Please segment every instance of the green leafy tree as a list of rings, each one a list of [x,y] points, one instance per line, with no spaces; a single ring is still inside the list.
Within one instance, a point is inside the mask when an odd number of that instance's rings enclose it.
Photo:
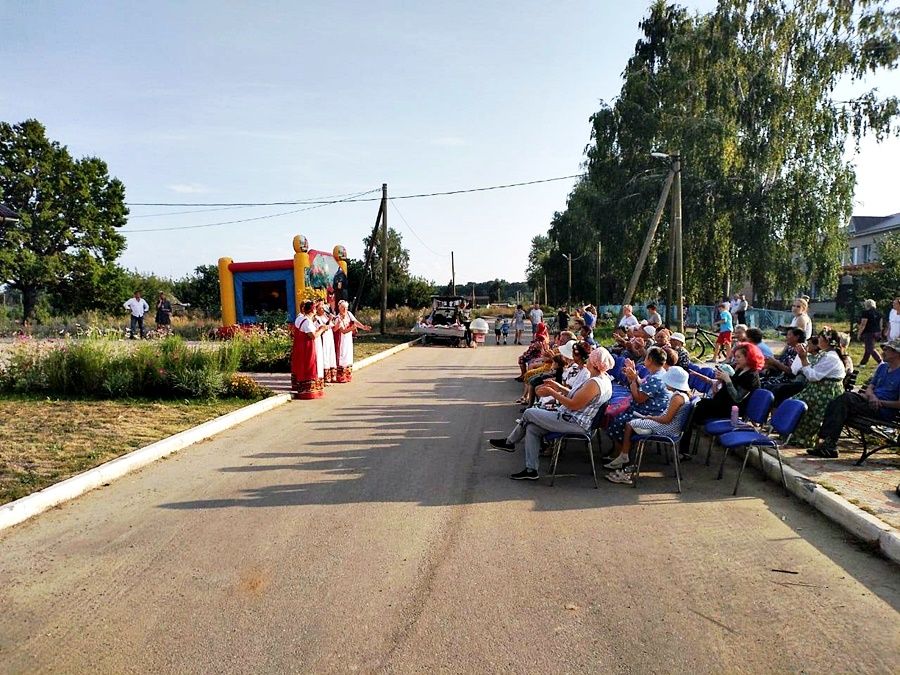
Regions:
[[[93,278],[104,275],[103,268],[112,265],[125,247],[125,239],[117,230],[126,223],[125,189],[121,181],[110,177],[105,161],[92,157],[74,160],[66,147],[48,139],[43,125],[34,119],[17,124],[0,123],[0,199],[19,213],[19,223],[0,223],[0,278],[22,292],[25,319],[33,318],[39,292],[50,290],[76,275]]]
[[[684,8],[656,0],[640,26],[644,33],[624,71],[620,95],[592,116],[591,142],[586,153],[586,177],[571,191],[565,212],[555,215],[549,231],[552,247],[588,257],[599,239],[605,252],[602,273],[605,287],[617,298],[629,279],[668,166],[649,156],[654,151],[679,152],[683,160],[683,196],[685,293],[690,302],[720,298],[730,284],[750,278],[759,302],[816,286],[829,292],[836,284],[843,244],[842,229],[850,214],[855,175],[844,153],[849,141],[859,141],[866,133],[877,137],[897,132],[898,99],[869,91],[842,101],[833,94],[838,83],[857,83],[865,76],[897,65],[900,54],[900,10],[888,10],[883,0],[828,2],[801,0],[788,4],[774,0],[720,0],[714,13],[691,15]],[[666,284],[669,223],[665,215],[638,289],[639,296],[652,297]],[[558,289],[559,266],[554,257],[545,257],[541,267]],[[534,286],[535,271],[530,263],[529,280]]]
[[[221,311],[220,300],[219,274],[217,265],[202,265],[195,268],[194,273],[175,281],[173,285],[173,292],[181,302],[189,304],[191,308],[202,311],[207,317],[218,317]]]

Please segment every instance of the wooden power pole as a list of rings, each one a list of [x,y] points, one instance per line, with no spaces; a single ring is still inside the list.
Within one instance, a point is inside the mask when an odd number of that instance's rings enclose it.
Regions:
[[[451,295],[456,296],[456,292],[455,269],[455,260],[453,251],[451,251],[451,281],[452,291]]]
[[[385,334],[387,303],[388,277],[389,246],[388,241],[387,210],[387,185],[385,182],[382,186],[382,248],[381,252],[382,258],[382,297],[380,319],[380,330],[381,334]]]
[[[633,273],[628,285],[622,305],[630,304],[632,300],[644,265],[648,256],[650,248],[654,239],[658,225],[674,179],[675,171],[675,165],[673,164],[669,171],[663,186],[657,206],[650,223],[650,226]]]

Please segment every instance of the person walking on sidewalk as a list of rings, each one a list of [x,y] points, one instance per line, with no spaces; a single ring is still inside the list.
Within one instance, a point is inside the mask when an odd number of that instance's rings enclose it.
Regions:
[[[123,305],[124,308],[130,311],[131,315],[130,324],[130,339],[136,339],[135,334],[136,328],[139,328],[139,332],[141,340],[145,337],[144,324],[144,316],[149,310],[149,306],[146,301],[141,296],[141,291],[135,291],[134,296],[126,301]]]
[[[864,311],[859,323],[857,336],[859,340],[863,341],[865,347],[863,356],[858,365],[861,367],[866,365],[871,355],[876,364],[880,364],[882,360],[875,348],[876,343],[882,335],[882,315],[877,311],[875,299],[866,299],[864,302]]]

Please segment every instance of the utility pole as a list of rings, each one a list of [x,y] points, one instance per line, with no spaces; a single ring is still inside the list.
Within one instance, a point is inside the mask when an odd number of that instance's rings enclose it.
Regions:
[[[647,258],[670,190],[674,179],[675,169],[674,164],[668,173],[664,183],[656,209],[651,220],[649,230],[641,251],[633,273],[628,285],[622,305],[630,304],[636,289],[642,270]]]
[[[548,293],[547,276],[545,272],[544,277],[544,306],[548,305]]]
[[[677,311],[678,331],[684,333],[683,298],[683,244],[682,237],[683,231],[682,224],[681,162],[679,153],[675,153],[673,157],[674,185],[673,204],[676,252],[675,257],[675,291]]]
[[[452,295],[455,296],[456,294],[455,269],[455,264],[454,253],[455,252],[451,251],[451,277]]]
[[[601,305],[601,263],[602,243],[598,241],[597,254],[597,262],[596,285],[596,305],[598,312]]]
[[[382,184],[382,291],[382,298],[380,318],[380,331],[383,336],[385,332],[387,304],[388,274],[388,264],[389,254],[388,237],[387,214],[387,183]]]
[[[560,254],[564,257],[568,259],[568,295],[567,304],[571,307],[572,299],[572,268],[573,254]]]
[[[669,329],[678,314],[673,314],[673,300],[675,281],[675,268],[677,239],[675,209],[675,199],[672,197],[669,224],[669,244],[668,267],[665,324]]]

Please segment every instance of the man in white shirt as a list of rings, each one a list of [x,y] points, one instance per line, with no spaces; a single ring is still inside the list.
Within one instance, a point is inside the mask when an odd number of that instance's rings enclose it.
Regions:
[[[900,297],[896,297],[892,303],[892,308],[889,313],[885,337],[888,340],[893,340],[900,339]]]
[[[145,337],[144,327],[143,322],[144,316],[149,310],[149,306],[145,300],[141,297],[141,291],[136,291],[133,297],[128,299],[123,305],[124,308],[130,311],[131,315],[130,329],[131,339],[135,339],[136,326],[138,327],[141,339]]]
[[[543,321],[543,313],[541,309],[539,304],[535,303],[530,311],[529,316],[532,326],[532,331],[533,333],[537,330],[537,325]]]

